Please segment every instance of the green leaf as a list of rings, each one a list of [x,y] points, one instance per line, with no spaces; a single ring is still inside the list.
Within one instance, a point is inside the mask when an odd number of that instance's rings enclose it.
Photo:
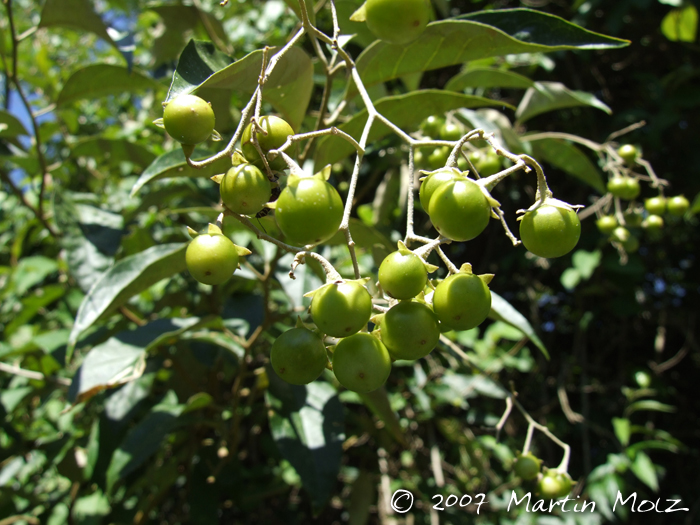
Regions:
[[[179,148],[168,152],[156,158],[143,172],[134,185],[130,193],[130,197],[134,197],[145,185],[153,181],[166,178],[183,177],[196,177],[209,178],[214,175],[224,173],[231,168],[231,163],[230,158],[223,158],[201,169],[197,169],[190,167],[187,163],[182,149]],[[192,160],[201,160],[212,156],[214,154],[209,151],[200,148],[196,148],[191,156]]]
[[[11,282],[14,287],[14,293],[18,296],[24,295],[29,289],[45,280],[50,275],[58,270],[58,264],[56,260],[37,255],[22,258],[12,273],[11,278]]]
[[[382,387],[368,393],[359,393],[358,395],[369,409],[382,421],[385,423],[385,427],[391,436],[401,445],[408,446],[397,415],[391,406],[385,387]]]
[[[55,284],[42,287],[27,297],[21,300],[21,309],[15,312],[10,322],[5,325],[4,330],[5,337],[15,333],[20,327],[27,323],[42,309],[48,306],[60,298],[66,293],[66,287],[62,284]]]
[[[492,301],[491,310],[489,317],[493,319],[502,321],[518,329],[534,343],[542,352],[549,361],[549,354],[546,348],[526,318],[504,299],[499,295],[492,291],[491,292]]]
[[[700,193],[698,193],[693,200],[689,211],[690,214],[693,215],[700,213]]]
[[[376,493],[374,476],[366,470],[362,470],[352,485],[352,490],[348,508],[348,525],[367,525],[370,513],[370,507],[376,503]]]
[[[234,62],[232,58],[216,49],[212,43],[191,40],[180,57],[166,100],[170,100],[181,94],[191,93],[200,88],[225,89],[252,95],[258,85],[258,78],[261,72],[263,54],[262,50],[257,50]],[[305,51],[297,47],[292,47],[278,62],[263,91],[263,99],[271,104],[295,130],[299,129],[306,113],[313,89],[313,64]],[[276,49],[271,47],[268,57],[272,57]]]
[[[609,37],[585,30],[558,17],[524,9],[506,9],[485,13],[480,13],[461,20],[446,20],[430,23],[420,38],[406,45],[400,46],[377,41],[364,50],[356,61],[358,70],[367,87],[419,71],[426,71],[490,57],[522,53],[549,52],[570,49],[594,49],[617,48],[629,45],[628,41]],[[352,96],[357,91],[351,90]]]
[[[670,413],[676,412],[676,408],[672,406],[653,400],[641,400],[630,404],[624,411],[626,417],[637,411],[644,410],[656,411]]]
[[[20,120],[10,113],[0,109],[0,138],[14,137],[20,135],[28,135],[28,132]]]
[[[93,99],[130,92],[139,92],[150,89],[159,90],[164,87],[160,83],[141,73],[120,66],[105,64],[95,64],[86,66],[73,73],[66,82],[61,91],[56,102],[59,107],[84,99]]]
[[[584,106],[590,106],[601,110],[609,114],[613,113],[611,109],[593,95],[586,92],[569,90],[566,86],[557,82],[537,82],[535,87],[527,90],[516,112],[516,117],[521,123],[537,115],[551,111],[566,108]]]
[[[311,23],[314,24],[315,22],[315,11],[314,7],[315,1],[313,0],[303,0],[306,5],[306,10],[309,17]],[[302,18],[298,0],[284,0],[287,6],[291,8],[300,20]]]
[[[573,176],[592,187],[601,193],[606,193],[605,183],[598,169],[584,153],[576,146],[570,142],[559,138],[538,138],[530,139],[526,135],[521,137],[522,141],[529,142],[532,146],[534,156],[552,165]]]
[[[659,487],[657,475],[652,461],[646,453],[639,451],[631,465],[631,471],[636,475],[638,479],[644,483],[655,492],[658,492]]]
[[[678,444],[661,441],[652,440],[648,440],[635,443],[627,448],[628,453],[634,454],[640,450],[649,449],[656,449],[665,450],[674,453],[678,453],[681,448]]]
[[[185,413],[200,410],[210,405],[214,401],[211,395],[205,392],[199,392],[194,394],[188,399],[182,413]]]
[[[563,287],[568,290],[572,290],[578,285],[581,280],[581,275],[579,271],[575,268],[568,268],[561,274],[560,281]]]
[[[123,139],[88,138],[79,142],[72,147],[72,156],[76,158],[79,157],[91,157],[102,161],[107,158],[112,165],[116,165],[120,162],[127,161],[142,167],[146,167],[155,159],[155,155],[146,148],[136,143]]]
[[[74,348],[80,334],[100,318],[107,315],[126,302],[133,296],[145,290],[162,279],[169,277],[182,271],[186,268],[184,255],[188,243],[173,243],[154,246],[140,253],[125,258],[119,261],[102,276],[93,286],[81,303],[69,340],[69,353]]]
[[[64,27],[79,31],[83,31],[93,33],[117,49],[117,45],[108,34],[106,26],[100,17],[94,12],[92,3],[88,0],[46,0],[42,9],[39,27]]]
[[[462,91],[466,88],[489,88],[493,87],[516,88],[526,89],[534,86],[535,82],[524,76],[510,71],[484,67],[470,68],[456,75],[449,80],[443,89],[450,91]]]
[[[612,422],[614,429],[615,434],[617,438],[623,446],[628,446],[631,432],[629,419],[619,418],[613,418]]]
[[[698,14],[697,8],[693,4],[689,4],[684,7],[670,11],[663,19],[661,23],[661,31],[670,41],[694,42],[697,36]]]
[[[368,46],[377,39],[376,37],[367,26],[366,22],[357,22],[350,19],[351,15],[355,12],[362,3],[362,1],[354,0],[339,0],[335,2],[338,16],[338,22],[342,35],[355,35],[352,42],[364,48]]]
[[[111,510],[108,498],[104,495],[100,489],[96,489],[92,494],[78,498],[75,502],[72,509],[72,522],[88,524],[93,524],[101,523],[103,517],[107,516]]]
[[[586,280],[590,278],[597,267],[599,266],[602,259],[602,253],[599,249],[591,252],[583,250],[577,250],[572,257],[573,266],[580,272],[582,278]]]
[[[169,391],[161,402],[152,408],[150,412],[134,427],[130,429],[121,445],[114,453],[107,471],[107,482],[108,492],[111,492],[118,481],[137,469],[157,451],[163,440],[175,427],[178,416],[182,413],[184,406],[177,403],[177,396],[173,391]]]
[[[395,96],[385,97],[374,102],[376,110],[400,128],[405,129],[417,129],[419,125],[426,117],[436,114],[442,114],[450,110],[461,108],[492,106],[496,105],[503,106],[508,104],[480,97],[431,89]],[[324,166],[338,161],[346,157],[356,150],[352,145],[338,136],[326,136],[319,140],[315,156],[315,169],[319,170]],[[359,141],[367,119],[367,110],[363,110],[338,127]],[[376,142],[393,131],[384,124],[375,120],[368,138],[368,144]]]
[[[268,416],[272,436],[282,456],[291,463],[299,475],[305,488],[309,492],[315,513],[321,510],[334,492],[342,456],[342,444],[344,440],[344,426],[343,407],[334,388],[328,383],[317,381],[304,386],[293,386],[281,380],[272,369],[268,369],[270,387],[266,393],[266,399],[269,407]]]

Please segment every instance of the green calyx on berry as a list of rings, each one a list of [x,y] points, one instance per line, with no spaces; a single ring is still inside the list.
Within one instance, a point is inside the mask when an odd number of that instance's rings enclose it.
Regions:
[[[274,150],[282,146],[287,140],[288,136],[295,135],[292,127],[283,119],[273,115],[260,117],[258,124],[263,131],[256,130],[256,135],[257,141],[262,151],[266,156],[270,150]],[[253,141],[253,123],[251,122],[245,128],[241,137],[241,148],[243,153],[248,161],[260,168],[264,170],[264,164],[257,150]],[[278,171],[284,170],[287,166],[285,161],[280,155],[273,160],[268,157],[267,158],[270,169]]]
[[[420,256],[407,248],[403,242],[398,241],[398,250],[388,255],[380,265],[378,273],[379,283],[383,290],[391,297],[401,300],[406,300],[417,296],[423,291],[428,281],[428,274],[434,271],[438,268],[429,264]]]
[[[205,141],[214,134],[215,118],[214,112],[210,104],[201,98],[190,94],[184,94],[164,103],[164,111],[162,123],[168,134],[183,145],[192,146]]]
[[[528,251],[540,257],[547,258],[557,258],[569,253],[577,245],[581,231],[580,221],[574,208],[569,204],[554,198],[547,197],[541,205],[527,211],[519,218],[520,224],[520,236],[523,244]]]
[[[438,284],[433,295],[433,308],[435,313],[443,326],[455,330],[466,330],[474,328],[482,323],[488,316],[491,310],[491,294],[488,285],[493,278],[493,274],[476,275],[472,271],[472,265],[465,263],[457,274],[450,275]]]
[[[204,284],[213,285],[223,284],[230,279],[239,264],[239,257],[252,253],[245,248],[235,245],[229,238],[224,235],[218,226],[210,224],[207,233],[196,234],[188,246],[186,252],[186,264],[189,272],[196,280]]]
[[[321,332],[333,337],[344,338],[356,333],[366,327],[372,313],[372,297],[364,286],[365,280],[353,281],[347,279],[326,284],[306,296],[312,295],[312,300],[310,308],[312,319]]]
[[[366,333],[358,333],[340,340],[333,350],[333,371],[340,384],[352,391],[363,393],[371,392],[382,386],[387,380],[391,370],[391,357],[385,345],[374,335]]]
[[[513,464],[513,470],[517,476],[524,480],[532,480],[536,478],[540,472],[542,462],[543,461],[530,452],[527,452],[522,454],[518,454]]]
[[[336,189],[324,179],[323,172],[312,176],[298,176],[292,173],[289,177],[287,185],[282,191],[275,205],[275,217],[277,224],[284,235],[292,241],[302,245],[316,244],[329,240],[337,231],[342,221],[344,209],[342,200]]]
[[[260,211],[270,199],[272,186],[266,175],[258,168],[252,164],[244,163],[230,168],[220,181],[220,193],[223,204],[232,212],[243,215],[253,215]]]

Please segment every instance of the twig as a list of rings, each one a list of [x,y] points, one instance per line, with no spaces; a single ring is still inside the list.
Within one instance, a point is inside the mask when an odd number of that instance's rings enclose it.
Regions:
[[[47,376],[40,372],[27,370],[16,366],[12,366],[2,362],[0,362],[0,371],[27,378],[32,380],[47,381],[51,381],[64,386],[68,386],[71,384],[71,380],[65,378],[53,376]]]

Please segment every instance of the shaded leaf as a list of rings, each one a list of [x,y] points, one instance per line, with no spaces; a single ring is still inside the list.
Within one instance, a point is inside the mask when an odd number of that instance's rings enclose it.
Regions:
[[[214,401],[211,395],[205,392],[199,392],[194,394],[188,399],[182,413],[185,413],[200,410],[210,405]]]
[[[138,92],[150,89],[159,89],[163,87],[160,83],[141,73],[120,66],[105,64],[96,64],[83,67],[71,75],[64,85],[55,103],[60,107],[84,99],[93,99],[113,95],[117,95],[127,92]]]
[[[93,286],[81,303],[69,340],[69,350],[72,351],[81,333],[92,325],[97,320],[125,303],[133,296],[145,290],[162,279],[169,277],[184,270],[186,266],[184,256],[187,243],[171,243],[151,247],[140,253],[125,258],[119,261],[102,276]]]
[[[527,89],[534,86],[535,82],[524,76],[510,71],[484,67],[474,67],[466,70],[456,75],[449,80],[443,89],[450,91],[461,91],[467,88],[475,88],[479,87],[486,88],[494,87],[517,88]]]
[[[499,295],[491,291],[492,300],[491,309],[489,316],[493,319],[502,321],[518,329],[534,343],[542,352],[549,361],[549,354],[541,340],[537,335],[531,325],[526,318],[504,299]]]
[[[521,53],[547,52],[571,49],[599,49],[625,47],[629,41],[609,37],[589,31],[555,16],[525,9],[505,9],[486,13],[479,13],[460,20],[446,20],[430,23],[418,39],[406,45],[393,45],[378,40],[366,48],[356,61],[359,72],[367,87],[419,71],[426,71],[490,57]]]
[[[358,395],[365,404],[379,419],[385,423],[385,427],[392,437],[401,445],[408,446],[396,412],[392,408],[385,387],[384,386],[371,392],[367,393],[358,393]]]
[[[150,412],[134,427],[128,433],[119,447],[114,453],[107,471],[107,485],[109,493],[118,481],[137,469],[157,451],[166,435],[170,433],[176,424],[177,417],[182,413],[184,406],[177,403],[177,396],[173,391],[169,391],[161,402],[152,408]]]
[[[516,117],[520,122],[524,122],[529,119],[537,115],[551,111],[566,108],[584,106],[590,106],[611,114],[612,110],[605,104],[599,100],[593,95],[587,92],[570,90],[562,84],[557,82],[538,82],[536,87],[530,88],[527,90],[520,103],[516,112]]]
[[[231,162],[229,158],[224,158],[217,161],[212,164],[199,169],[192,168],[187,164],[183,150],[179,148],[168,152],[156,158],[144,171],[134,185],[130,193],[131,197],[135,196],[143,186],[150,182],[161,179],[179,177],[204,177],[209,178],[214,175],[227,172],[231,166]],[[192,160],[201,160],[214,155],[210,152],[200,148],[196,148],[191,156]]]
[[[201,88],[225,89],[252,95],[258,85],[258,78],[261,72],[263,54],[262,50],[257,50],[234,62],[232,58],[216,49],[212,43],[191,40],[180,57],[166,100],[170,100],[181,94],[191,93]],[[271,104],[294,129],[299,129],[306,112],[313,88],[313,65],[308,55],[301,48],[293,47],[278,62],[263,91],[263,99]],[[268,56],[274,55],[275,48],[271,48]]]
[[[311,23],[314,24],[315,22],[315,11],[314,7],[315,1],[313,0],[303,0],[306,5],[306,10],[309,17]],[[298,0],[284,0],[287,6],[291,8],[300,20],[302,18]]]
[[[316,512],[322,509],[335,490],[342,457],[342,444],[344,440],[344,424],[343,407],[334,388],[328,383],[317,381],[304,386],[293,386],[280,379],[271,368],[268,372],[270,387],[266,392],[266,398],[269,408],[268,415],[272,436],[283,457],[292,464],[310,495],[313,506]]]
[[[112,40],[103,21],[94,11],[92,3],[88,0],[46,0],[42,9],[39,27],[64,27],[80,31],[84,31],[95,34],[108,43],[118,49],[116,43]]]
[[[88,138],[74,145],[72,149],[72,157],[90,157],[101,160],[108,159],[113,166],[123,161],[127,161],[135,164],[141,167],[146,167],[155,159],[155,155],[143,146],[139,144],[123,139]]]
[[[495,105],[502,106],[507,104],[486,98],[443,91],[434,89],[430,89],[396,96],[386,97],[378,100],[374,103],[377,111],[402,129],[417,129],[420,123],[430,115],[441,114],[454,109]],[[352,145],[338,136],[325,136],[319,140],[315,156],[315,169],[319,171],[323,166],[339,161],[356,151]],[[359,141],[367,119],[367,111],[364,109],[338,127]],[[392,132],[390,128],[379,121],[375,121],[369,134],[368,145],[375,142]]]
[[[28,132],[20,120],[10,113],[0,109],[0,138],[14,137],[20,135],[28,135]]]
[[[14,287],[14,293],[18,296],[24,295],[29,289],[45,280],[50,275],[57,271],[59,267],[57,261],[46,257],[37,255],[22,258],[12,273],[11,278],[11,282]]]
[[[661,412],[672,413],[676,411],[675,407],[653,400],[642,400],[631,403],[625,410],[625,416],[628,416],[637,411],[644,410],[657,411]]]
[[[556,138],[539,138],[531,140],[526,135],[521,137],[522,141],[529,142],[532,146],[534,156],[554,166],[584,182],[601,193],[606,193],[605,184],[599,170],[579,148],[570,142]]]

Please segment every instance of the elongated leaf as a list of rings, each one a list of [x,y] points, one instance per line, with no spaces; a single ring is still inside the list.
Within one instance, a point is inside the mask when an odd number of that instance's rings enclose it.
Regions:
[[[330,384],[318,381],[304,386],[293,386],[281,380],[272,369],[268,369],[270,387],[266,394],[266,399],[270,408],[268,415],[272,436],[284,458],[291,463],[299,475],[305,488],[310,494],[313,506],[316,511],[320,510],[334,492],[342,456],[342,444],[344,440],[344,427],[343,408],[335,390]]]
[[[173,243],[153,246],[142,252],[125,258],[119,261],[98,280],[84,299],[78,311],[76,320],[70,335],[68,347],[72,351],[81,333],[88,328],[103,315],[107,315],[115,309],[124,304],[133,296],[141,292],[161,280],[185,270],[185,257],[186,243]]]
[[[131,197],[135,196],[143,186],[152,181],[166,178],[183,177],[198,177],[209,178],[214,175],[224,173],[231,168],[231,163],[230,159],[225,158],[201,169],[197,169],[190,167],[187,163],[182,149],[175,149],[164,154],[156,158],[144,171],[134,185],[130,193]],[[191,157],[194,160],[201,160],[214,155],[210,152],[197,147]]]
[[[625,47],[628,41],[608,37],[588,31],[557,17],[534,11],[519,9],[492,11],[492,16],[487,16],[483,13],[460,20],[445,20],[429,24],[419,39],[406,45],[399,46],[377,41],[368,47],[357,59],[358,70],[367,87],[412,73],[430,70],[490,57],[521,53],[548,52],[570,49],[595,49]]]
[[[510,71],[484,67],[471,68],[456,75],[449,80],[443,89],[450,91],[461,91],[466,88],[474,88],[479,87],[486,88],[495,87],[518,88],[526,89],[535,85],[534,81],[522,75]]]
[[[534,156],[552,165],[573,176],[602,193],[606,192],[605,184],[601,173],[585,153],[580,150],[577,146],[568,141],[557,138],[545,138],[530,140],[524,135],[520,140],[528,142],[532,145]]]
[[[146,167],[155,159],[155,155],[141,145],[122,139],[89,138],[76,144],[72,149],[72,155],[75,157],[91,157],[102,160],[107,157],[111,164],[115,165],[123,161],[127,161],[135,164],[141,167]]]
[[[632,471],[637,477],[641,481],[654,491],[658,492],[659,487],[658,482],[658,478],[653,463],[646,453],[639,451],[630,467]]]
[[[624,446],[628,446],[631,432],[629,419],[619,418],[613,418],[612,422],[615,434],[618,440]]]
[[[138,92],[150,89],[160,89],[164,87],[160,83],[141,73],[120,66],[104,64],[96,64],[84,67],[72,74],[66,82],[61,91],[56,102],[59,107],[87,98],[92,99],[129,92]]]
[[[46,0],[42,9],[39,27],[64,27],[80,31],[84,31],[95,34],[108,43],[118,49],[117,46],[108,33],[105,25],[101,18],[94,12],[92,3],[88,0]]]
[[[129,332],[122,332],[90,350],[73,379],[69,392],[69,397],[74,403],[86,401],[99,392],[138,379],[144,371],[146,355],[152,349],[172,339],[176,339],[186,331],[195,329],[209,320],[196,317],[188,318],[173,318],[159,319]]]
[[[496,105],[501,106],[508,105],[486,98],[430,89],[401,95],[382,98],[375,102],[376,109],[400,128],[405,129],[416,129],[423,120],[430,115],[441,114],[452,109],[491,106]],[[318,171],[326,165],[336,162],[346,157],[355,151],[352,145],[338,136],[327,136],[319,140],[317,150],[315,154],[315,167]],[[363,110],[346,122],[338,128],[353,136],[358,142],[367,119],[367,111]],[[379,121],[375,121],[370,132],[368,143],[374,143],[390,133],[391,129]]]
[[[28,135],[28,132],[20,120],[10,113],[0,109],[0,138],[14,137],[20,135]]]
[[[406,446],[405,436],[396,413],[392,408],[385,388],[382,387],[369,393],[358,394],[367,407],[379,418],[385,423],[385,427],[394,439],[400,444]]]
[[[258,85],[258,78],[261,72],[263,54],[262,50],[257,50],[234,62],[229,56],[217,50],[211,43],[191,40],[180,57],[167,98],[169,100],[181,94],[193,92],[200,88],[226,89],[251,95]],[[280,59],[263,90],[263,99],[271,104],[289,123],[293,129],[298,130],[306,112],[313,88],[313,65],[309,57],[301,48],[293,47]],[[269,56],[274,55],[275,48],[269,50]]]
[[[158,450],[164,437],[172,431],[176,424],[177,418],[184,409],[184,405],[178,404],[176,395],[173,391],[169,391],[161,403],[153,407],[151,411],[134,427],[130,430],[119,447],[114,453],[107,471],[107,486],[110,493],[118,481],[137,469]]]
[[[661,412],[672,413],[676,411],[676,407],[662,403],[655,400],[641,400],[630,404],[625,410],[625,416],[628,416],[637,411],[644,410],[657,411]]]
[[[491,292],[492,301],[491,310],[489,317],[493,319],[502,321],[518,329],[534,343],[542,352],[549,361],[549,353],[539,337],[538,337],[533,328],[526,318],[504,299],[499,295],[492,291]]]
[[[588,106],[599,109],[609,114],[613,113],[611,109],[592,94],[580,91],[576,91],[570,90],[562,84],[557,82],[538,82],[537,87],[528,89],[520,103],[516,112],[516,117],[521,123],[533,117],[540,114],[560,109],[573,107]]]

